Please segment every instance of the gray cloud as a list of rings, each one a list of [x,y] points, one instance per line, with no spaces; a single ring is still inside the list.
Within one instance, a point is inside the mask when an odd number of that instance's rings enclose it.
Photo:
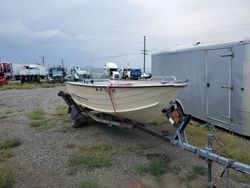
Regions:
[[[104,1],[90,0],[45,0],[41,1],[25,0],[12,0],[11,2],[7,0],[2,0],[0,4],[1,8],[0,23],[0,55],[2,59],[20,61],[40,61],[39,57],[43,55],[47,56],[48,63],[52,64],[56,62],[62,57],[66,59],[65,63],[69,66],[73,64],[83,65],[92,64],[97,66],[101,66],[107,61],[114,61],[123,66],[128,62],[137,67],[142,67],[142,58],[141,51],[143,47],[143,35],[147,35],[147,47],[150,51],[149,54],[161,49],[165,49],[185,44],[193,43],[199,41],[206,43],[240,39],[249,37],[250,23],[250,0],[223,0],[219,1],[215,0],[190,0],[186,1],[180,0],[126,0],[122,1],[108,0]],[[147,66],[150,67],[150,55],[147,56]],[[132,54],[126,56],[123,54]]]

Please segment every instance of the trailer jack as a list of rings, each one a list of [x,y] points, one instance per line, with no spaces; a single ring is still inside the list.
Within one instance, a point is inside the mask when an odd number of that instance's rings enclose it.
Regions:
[[[182,149],[193,153],[199,157],[207,161],[208,165],[208,187],[210,188],[214,187],[212,179],[212,163],[215,162],[224,166],[225,166],[225,169],[229,168],[243,173],[250,174],[250,166],[232,159],[226,158],[217,154],[213,153],[213,144],[214,136],[211,134],[208,135],[208,145],[205,149],[199,148],[188,143],[185,133],[185,129],[192,117],[191,115],[187,114],[183,114],[174,102],[169,105],[169,107],[162,110],[162,111],[166,116],[171,124],[177,129],[173,135],[174,136],[168,136],[162,133],[149,128],[144,125],[139,123],[131,122],[131,127],[141,130],[151,135],[159,138],[171,144],[182,148]],[[77,105],[72,98],[70,94],[60,91],[57,96],[61,96],[65,101],[69,107],[69,113],[71,113],[71,118],[73,121],[73,127],[78,127],[82,124],[86,122],[89,117],[95,120],[95,121],[103,123],[112,126],[126,127],[130,125],[124,126],[124,122],[114,121],[103,118],[98,116],[98,112],[92,111],[88,109],[85,109]],[[224,172],[223,170],[222,176]]]

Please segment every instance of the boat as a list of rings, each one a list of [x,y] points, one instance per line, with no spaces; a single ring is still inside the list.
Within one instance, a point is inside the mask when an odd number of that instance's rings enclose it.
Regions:
[[[184,87],[188,85],[187,81],[180,81],[172,80],[168,81],[162,80],[161,81],[157,80],[132,81],[118,80],[93,80],[85,80],[82,82],[66,82],[66,87],[69,93],[77,104],[82,107],[97,112],[113,115],[121,119],[127,119],[135,122],[142,123],[152,123],[161,113],[162,109],[169,105],[170,101],[174,101]]]

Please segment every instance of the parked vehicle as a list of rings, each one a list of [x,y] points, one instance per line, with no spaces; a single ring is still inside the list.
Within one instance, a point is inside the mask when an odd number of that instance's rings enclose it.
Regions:
[[[34,64],[36,67],[37,65],[38,71],[38,73],[41,79],[45,79],[47,77],[48,73],[47,68],[44,66],[38,64]]]
[[[1,70],[5,75],[6,76],[8,80],[10,80],[12,76],[12,66],[11,62],[0,62]]]
[[[118,67],[115,63],[107,62],[105,65],[106,72],[107,72],[109,79],[116,80],[120,79],[121,77],[120,73],[118,71]]]
[[[66,69],[64,67],[58,66],[60,67],[54,67],[49,69],[48,74],[48,82],[64,82],[66,78]]]
[[[18,63],[12,62],[11,65],[12,69],[12,73],[11,77],[16,80],[21,80],[20,70],[22,69],[23,65],[24,64],[20,64]]]
[[[130,77],[131,73],[131,68],[124,68],[122,72],[122,79],[130,79],[131,75]]]
[[[40,82],[40,80],[39,67],[37,65],[31,64],[27,64],[25,65],[24,65],[20,68],[18,76],[19,75],[21,78],[21,83],[28,82]]]
[[[174,75],[178,79],[189,78],[189,86],[184,89],[184,90],[178,98],[179,103],[183,108],[184,111],[191,114],[195,117],[204,121],[209,122],[226,129],[243,135],[250,136],[250,53],[250,39],[241,41],[203,46],[197,45],[189,48],[177,49],[152,55],[152,76],[157,76]]]
[[[131,69],[130,78],[130,79],[139,80],[137,79],[141,78],[141,69]]]
[[[150,79],[152,75],[150,74],[152,73],[142,73],[141,76],[142,79]]]
[[[134,69],[128,68],[124,68],[122,72],[122,79],[130,79],[139,80],[137,79],[141,78],[141,69]]]
[[[79,67],[73,67],[71,70],[71,80],[77,81],[81,81],[81,80],[90,78],[90,74],[88,70],[87,69],[83,69]]]
[[[3,64],[0,64],[0,86],[7,84],[7,77],[4,72],[4,69]]]

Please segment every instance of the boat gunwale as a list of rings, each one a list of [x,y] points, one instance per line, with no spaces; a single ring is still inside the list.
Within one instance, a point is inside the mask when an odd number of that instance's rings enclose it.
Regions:
[[[165,84],[161,83],[163,85],[124,85],[126,84],[122,85],[117,85],[110,83],[112,84],[106,85],[96,85],[94,84],[92,85],[84,83],[76,82],[66,82],[66,84],[77,86],[89,87],[96,88],[143,88],[148,87],[146,88],[155,87],[153,88],[158,87],[185,87],[189,84],[186,82],[179,82],[171,83],[169,82]]]

